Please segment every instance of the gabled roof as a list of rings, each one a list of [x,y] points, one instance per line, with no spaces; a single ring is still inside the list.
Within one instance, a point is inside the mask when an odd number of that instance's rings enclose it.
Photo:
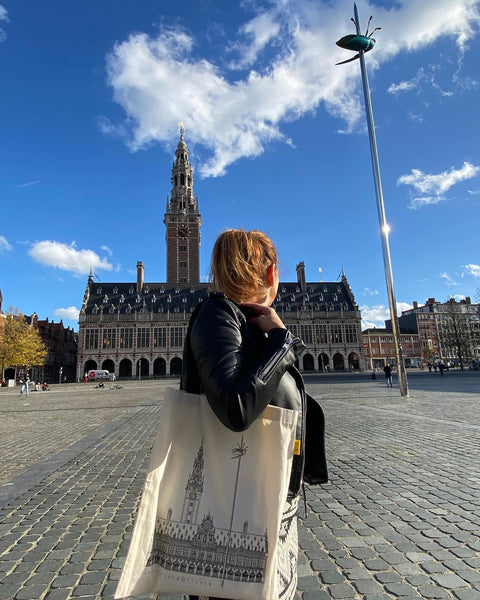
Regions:
[[[83,314],[110,313],[157,312],[192,312],[199,302],[208,296],[213,289],[212,285],[207,283],[182,284],[154,283],[144,283],[142,290],[138,293],[136,283],[96,283],[89,278],[81,312]],[[299,283],[295,282],[280,283],[274,306],[277,311],[281,310],[294,312],[298,310],[333,311],[353,311],[358,309],[348,283],[342,279],[340,282],[322,282],[306,283],[305,290],[301,291]]]

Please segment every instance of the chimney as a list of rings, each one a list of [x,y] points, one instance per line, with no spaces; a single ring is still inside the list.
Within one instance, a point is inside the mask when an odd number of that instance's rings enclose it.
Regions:
[[[142,261],[137,261],[137,284],[136,288],[138,293],[142,292],[144,281],[144,266]]]
[[[413,307],[414,309],[418,309],[418,303],[417,301],[413,301]]]
[[[297,276],[297,280],[301,291],[304,292],[306,291],[305,268],[305,265],[303,261],[302,261],[296,266]]]

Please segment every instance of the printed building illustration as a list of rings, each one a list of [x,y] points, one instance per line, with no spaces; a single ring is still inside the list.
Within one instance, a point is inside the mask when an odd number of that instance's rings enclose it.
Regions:
[[[248,532],[248,522],[244,522],[242,531],[230,530],[224,527],[215,527],[214,516],[209,513],[203,516],[199,523],[199,509],[203,488],[204,447],[203,440],[195,459],[192,471],[187,480],[181,516],[178,521],[173,519],[173,511],[170,507],[166,518],[157,518],[152,551],[147,566],[157,564],[168,570],[193,575],[244,582],[263,582],[266,565],[268,546],[267,533],[260,535]]]
[[[146,282],[144,261],[137,261],[137,282],[95,282],[92,272],[88,279],[80,312],[76,377],[80,381],[85,372],[94,369],[105,369],[115,374],[117,378],[177,376],[181,373],[183,343],[190,316],[197,304],[211,292],[210,284],[200,282],[199,248],[201,219],[198,200],[193,191],[193,170],[182,127],[171,173],[171,192],[168,197],[164,221],[166,228],[166,282],[156,283]],[[302,372],[365,370],[364,350],[361,329],[361,315],[345,273],[335,282],[306,282],[304,262],[297,264],[297,281],[280,283],[274,307],[293,334],[302,337],[306,348],[297,365]]]

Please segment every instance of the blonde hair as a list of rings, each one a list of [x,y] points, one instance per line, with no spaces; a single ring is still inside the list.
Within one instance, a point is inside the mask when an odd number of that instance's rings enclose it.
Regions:
[[[260,289],[267,285],[266,276],[266,271],[269,266],[277,264],[277,252],[270,238],[262,232],[256,230],[248,231],[241,229],[229,229],[220,234],[216,241],[212,252],[211,267],[211,274],[213,282],[218,289],[226,294],[228,298],[239,303],[254,294]]]

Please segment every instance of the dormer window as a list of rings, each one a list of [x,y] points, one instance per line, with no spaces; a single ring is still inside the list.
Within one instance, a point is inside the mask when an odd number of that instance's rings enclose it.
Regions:
[[[295,293],[300,293],[300,288],[297,286],[295,290],[297,292]]]
[[[171,303],[172,301],[172,299],[170,293],[167,297],[167,303]]]
[[[320,301],[324,301],[324,299],[323,294],[320,294],[319,299]]]
[[[152,297],[152,303],[155,303],[157,299],[155,294],[153,294]]]
[[[179,294],[180,293],[180,289],[178,288],[179,287],[175,288],[175,294]]]
[[[295,300],[295,296],[296,295],[292,294],[291,299],[292,302],[296,301]]]
[[[108,303],[109,300],[108,295],[105,295],[103,299],[103,303],[105,304]]]
[[[113,289],[113,294],[117,294],[118,292],[118,288],[116,285]]]
[[[149,292],[149,286],[145,286],[143,292],[145,293],[143,294],[148,294]]]
[[[336,301],[338,300],[338,298],[337,294],[334,294],[333,296],[333,300]]]
[[[116,313],[115,312],[115,306],[112,304],[109,309],[109,313],[112,314]]]
[[[165,292],[165,290],[162,286],[159,291],[161,293],[159,294],[164,294]]]
[[[186,303],[187,302],[187,298],[185,297],[183,297],[182,300],[183,303]]]
[[[141,301],[141,296],[138,294],[137,293],[136,299],[136,303],[140,303]]]
[[[325,286],[323,289],[324,294],[325,293],[329,292],[328,291],[328,290]]]
[[[286,288],[284,287],[282,287],[281,290],[282,293],[286,293]]]
[[[97,289],[97,294],[101,294],[102,293],[102,289],[103,288],[99,287]]]
[[[159,313],[163,313],[164,309],[163,310],[163,305],[160,305],[158,308],[157,312]]]
[[[123,294],[122,294],[119,299],[119,301],[122,305],[125,301],[125,298]]]
[[[132,308],[130,304],[128,304],[126,308],[126,313],[130,313],[132,312]]]
[[[127,293],[132,294],[134,293],[134,288],[132,286],[129,288],[129,292]]]
[[[92,310],[92,314],[98,314],[99,309],[97,305],[98,304],[95,304]]]

